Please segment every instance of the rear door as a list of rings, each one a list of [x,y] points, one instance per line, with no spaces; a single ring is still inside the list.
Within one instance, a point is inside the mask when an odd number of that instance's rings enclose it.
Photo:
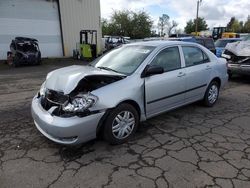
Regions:
[[[186,86],[185,77],[185,71],[186,70],[182,69],[183,63],[181,63],[181,59],[178,45],[173,47],[169,47],[162,50],[157,54],[150,64],[150,66],[160,66],[164,68],[164,73],[150,76],[145,78],[145,91],[146,113],[147,117],[150,117],[162,112],[180,105],[184,103],[184,95],[185,97],[184,91]]]
[[[187,85],[185,95],[185,100],[186,102],[190,102],[203,98],[206,89],[211,76],[212,68],[210,61],[207,55],[199,48],[195,46],[182,46],[182,50],[185,62],[185,69]]]

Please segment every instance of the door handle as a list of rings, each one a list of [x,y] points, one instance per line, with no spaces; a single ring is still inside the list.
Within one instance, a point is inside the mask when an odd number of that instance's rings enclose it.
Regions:
[[[209,70],[212,69],[210,65],[207,65],[205,70]]]
[[[178,77],[182,77],[186,75],[184,72],[179,72],[177,76]]]

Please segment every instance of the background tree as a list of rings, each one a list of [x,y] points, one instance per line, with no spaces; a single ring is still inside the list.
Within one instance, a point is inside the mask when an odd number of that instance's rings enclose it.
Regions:
[[[243,32],[248,33],[250,33],[250,15],[248,15],[247,20],[244,24],[243,31]]]
[[[169,16],[167,14],[163,14],[160,18],[159,16],[158,27],[160,32],[160,36],[164,36],[166,34],[164,32],[166,28],[169,24]]]
[[[196,19],[191,20],[193,19],[189,20],[186,24],[185,28],[184,29],[185,33],[189,34],[193,32],[195,32],[195,27]],[[208,26],[205,19],[203,18],[198,17],[198,26],[197,31],[200,32],[198,31],[208,30]]]
[[[231,17],[231,18],[228,24],[227,25],[227,30],[233,32],[242,32],[243,28],[243,22],[239,22],[235,17]]]
[[[153,22],[150,17],[146,12],[142,11],[138,12],[132,12],[132,20],[131,31],[132,31],[129,36],[132,38],[136,38],[139,39],[152,36],[151,35],[151,31],[153,24]]]
[[[150,18],[150,17],[146,12],[142,11],[137,12],[125,10],[123,11],[114,11],[109,22],[106,19],[102,20],[102,29],[103,35],[113,35],[128,36],[132,38],[136,38],[138,39],[147,37],[151,36],[151,30],[153,23],[153,22]]]
[[[168,29],[168,36],[170,36],[172,32],[178,25],[178,23],[176,21],[172,20],[173,21],[169,24]],[[176,31],[175,30],[175,32],[176,32]]]

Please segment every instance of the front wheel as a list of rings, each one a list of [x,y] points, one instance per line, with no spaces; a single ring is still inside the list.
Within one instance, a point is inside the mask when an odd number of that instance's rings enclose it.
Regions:
[[[111,144],[121,144],[129,140],[136,131],[139,123],[139,117],[138,113],[134,107],[132,105],[124,103],[115,108],[108,116],[105,122],[104,133],[104,138]]]
[[[206,91],[204,98],[204,100],[203,100],[205,105],[209,107],[213,106],[216,102],[218,98],[219,94],[219,86],[218,82],[214,81],[212,81],[209,85]]]

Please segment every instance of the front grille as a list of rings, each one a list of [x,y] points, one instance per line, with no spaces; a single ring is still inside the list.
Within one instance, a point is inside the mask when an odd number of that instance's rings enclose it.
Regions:
[[[237,61],[240,61],[246,59],[246,57],[242,56],[244,57],[240,56],[237,56],[233,53],[227,50],[226,51],[225,49],[224,54],[229,55],[231,56],[230,61],[230,62],[235,63],[240,63]]]
[[[45,96],[43,96],[41,100],[41,104],[45,110],[49,110],[52,106],[56,106],[60,107],[66,102],[69,100],[69,96],[67,95],[65,95],[61,92],[59,92],[52,90],[47,89],[46,94],[45,92]]]
[[[234,54],[227,50],[226,49],[223,53],[227,55],[234,55]]]
[[[68,95],[64,95],[62,92],[58,92],[53,90],[47,90],[45,96],[47,99],[49,101],[54,104],[58,105],[62,105],[63,104],[67,101],[68,101],[69,97]]]

